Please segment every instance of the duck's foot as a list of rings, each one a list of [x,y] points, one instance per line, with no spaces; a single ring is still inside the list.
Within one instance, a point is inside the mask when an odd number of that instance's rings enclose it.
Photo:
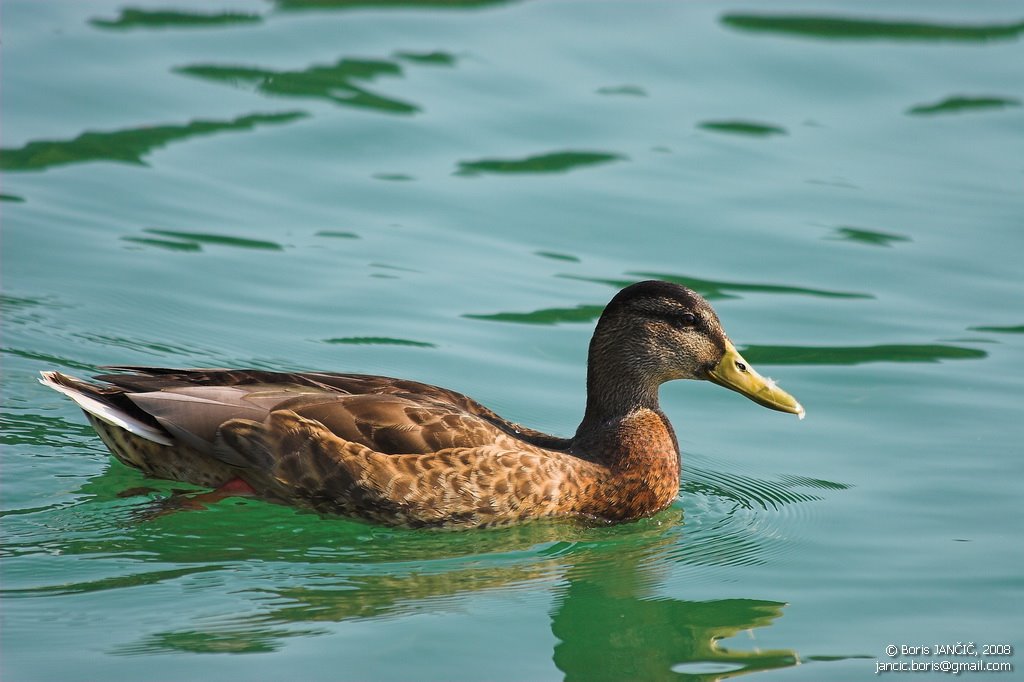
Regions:
[[[142,486],[125,489],[115,494],[119,498],[125,498],[144,495],[151,493],[156,492],[156,488]]]
[[[199,493],[180,491],[174,491],[169,497],[155,501],[138,512],[136,516],[139,520],[151,520],[180,511],[187,511],[204,510],[210,505],[231,497],[250,497],[255,496],[255,491],[250,485],[240,478],[234,478],[212,491]]]

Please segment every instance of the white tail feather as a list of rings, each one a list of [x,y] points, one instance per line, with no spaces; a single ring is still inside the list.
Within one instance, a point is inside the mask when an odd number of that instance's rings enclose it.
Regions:
[[[57,382],[54,377],[58,373],[45,371],[41,373],[40,383],[53,389],[69,397],[86,412],[105,422],[124,429],[144,439],[164,445],[172,445],[173,441],[166,433],[127,414],[83,392]]]

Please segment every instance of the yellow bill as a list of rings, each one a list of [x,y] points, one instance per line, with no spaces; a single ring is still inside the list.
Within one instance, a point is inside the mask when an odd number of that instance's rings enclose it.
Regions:
[[[762,376],[751,367],[742,357],[730,341],[726,341],[726,351],[720,362],[708,372],[708,380],[740,393],[763,406],[780,411],[795,414],[802,420],[805,415],[805,409],[795,398],[777,386],[773,380]]]

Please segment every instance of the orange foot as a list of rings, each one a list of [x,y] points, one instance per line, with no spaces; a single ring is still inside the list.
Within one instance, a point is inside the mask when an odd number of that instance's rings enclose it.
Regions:
[[[152,520],[178,511],[201,510],[207,509],[207,505],[214,504],[230,497],[250,497],[255,495],[254,489],[242,479],[237,477],[211,491],[202,493],[180,492],[173,493],[170,497],[157,501],[138,515],[141,520]]]

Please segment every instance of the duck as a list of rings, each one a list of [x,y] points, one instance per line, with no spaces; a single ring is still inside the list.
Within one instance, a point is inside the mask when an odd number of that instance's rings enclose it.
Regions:
[[[677,436],[659,404],[659,387],[668,380],[706,380],[739,393],[764,407],[804,417],[802,404],[747,363],[725,333],[716,313],[702,296],[679,284],[653,280],[629,285],[616,294],[600,314],[588,348],[585,413],[573,437],[558,437],[511,422],[463,393],[421,382],[383,376],[322,372],[279,372],[250,369],[183,369],[112,365],[90,382],[56,371],[42,371],[40,382],[74,400],[115,458],[149,476],[211,488],[227,496],[244,495],[310,510],[321,515],[400,527],[464,529],[506,525],[544,518],[564,518],[603,523],[627,522],[656,514],[671,505],[679,495],[681,460]]]

